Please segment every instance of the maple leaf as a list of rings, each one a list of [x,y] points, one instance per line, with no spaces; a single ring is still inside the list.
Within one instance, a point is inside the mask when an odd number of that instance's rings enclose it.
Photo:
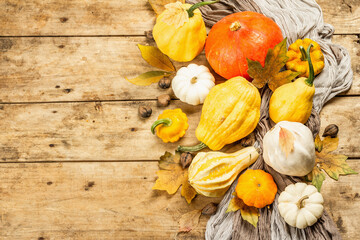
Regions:
[[[244,203],[242,199],[238,198],[236,195],[236,193],[233,193],[234,197],[232,198],[226,211],[226,213],[231,212],[235,212],[238,210],[240,210],[242,219],[252,224],[256,229],[258,220],[259,214],[259,212],[257,208],[248,206]]]
[[[168,194],[175,194],[178,190],[182,184],[181,194],[186,200],[190,204],[192,200],[197,194],[194,188],[189,184],[188,179],[188,169],[183,169],[180,164],[180,153],[176,151],[175,156],[169,152],[165,152],[164,156],[161,156],[158,164],[160,169],[160,170],[156,172],[158,178],[155,183],[152,189],[157,190],[163,190],[168,192]]]
[[[311,173],[308,174],[307,177],[318,190],[320,192],[322,184],[325,179],[325,175],[323,171],[325,171],[329,177],[335,180],[338,180],[340,175],[357,174],[354,170],[350,168],[346,162],[347,156],[339,154],[335,154],[331,153],[333,151],[337,149],[339,140],[338,137],[332,139],[330,136],[326,137],[322,140],[320,138],[318,134],[315,139],[316,159],[316,163],[314,168]]]
[[[280,127],[279,138],[279,144],[281,148],[281,149],[286,155],[287,158],[288,154],[292,152],[294,148],[294,137],[292,133],[288,130]]]
[[[182,215],[179,221],[179,225],[180,225],[178,232],[178,233],[183,232],[189,232],[195,228],[198,225],[201,214],[201,210],[195,210],[191,211]]]
[[[286,63],[288,59],[286,55],[287,50],[286,41],[286,37],[283,41],[276,45],[273,49],[269,49],[266,56],[265,61],[264,68],[260,62],[247,59],[248,67],[248,71],[249,76],[253,78],[252,84],[259,88],[263,88],[267,82],[269,87],[272,91],[284,84],[288,83],[300,74],[299,72],[295,72],[287,70],[280,72]]]
[[[178,1],[182,3],[185,3],[185,0],[148,0],[148,1],[153,9],[157,15],[161,14],[165,9],[165,5],[169,4],[170,3],[174,3]]]

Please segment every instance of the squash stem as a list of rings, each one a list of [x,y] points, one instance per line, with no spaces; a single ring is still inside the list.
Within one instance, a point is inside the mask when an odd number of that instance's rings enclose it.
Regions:
[[[305,81],[306,84],[310,86],[312,86],[315,78],[314,74],[314,70],[311,59],[310,52],[311,47],[313,47],[313,44],[310,44],[305,54],[306,54],[306,58],[308,62],[309,68],[309,76]],[[300,50],[302,53],[305,52],[303,46],[299,46]]]
[[[202,6],[211,4],[219,2],[219,0],[215,0],[217,1],[213,1],[201,2],[197,3],[191,6],[187,11],[190,18],[194,16],[194,15],[193,11],[198,8]]]
[[[177,150],[181,152],[196,152],[201,150],[207,147],[207,145],[202,142],[201,141],[198,145],[192,146],[178,146]]]
[[[299,200],[296,204],[299,209],[303,208],[304,206],[304,202],[302,202],[310,197],[307,195],[306,195],[301,198]]]
[[[298,48],[300,48],[301,56],[302,54],[301,59],[303,61],[307,61],[307,57],[305,49],[301,46]]]
[[[151,131],[154,135],[155,133],[155,129],[158,125],[163,124],[166,126],[171,126],[172,122],[173,121],[169,118],[163,118],[165,119],[160,119],[154,122],[151,127]]]

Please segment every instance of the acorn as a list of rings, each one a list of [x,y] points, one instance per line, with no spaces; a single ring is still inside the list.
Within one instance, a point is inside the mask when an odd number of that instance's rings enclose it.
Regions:
[[[334,124],[332,124],[328,125],[325,129],[323,134],[322,137],[325,137],[330,136],[331,138],[335,138],[337,135],[339,130],[338,126]]]
[[[141,105],[140,107],[139,105],[138,112],[138,113],[140,117],[145,119],[146,118],[150,117],[152,113],[152,111],[151,107]]]

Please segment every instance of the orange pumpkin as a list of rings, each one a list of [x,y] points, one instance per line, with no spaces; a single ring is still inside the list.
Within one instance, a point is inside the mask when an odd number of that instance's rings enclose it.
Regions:
[[[262,208],[270,204],[274,201],[277,190],[277,186],[274,181],[271,175],[267,173],[262,170],[253,170],[249,169],[239,177],[238,182],[235,191],[238,197],[238,198],[242,199],[245,204],[249,206],[253,206],[257,208]]]
[[[225,17],[215,24],[211,29],[207,38],[205,47],[206,57],[214,71],[223,77],[229,79],[237,76],[241,76],[249,80],[251,79],[247,73],[248,67],[246,59],[247,58],[258,61],[264,66],[265,59],[268,49],[272,48],[283,40],[282,32],[277,24],[269,18],[259,13],[247,11],[232,14]]]

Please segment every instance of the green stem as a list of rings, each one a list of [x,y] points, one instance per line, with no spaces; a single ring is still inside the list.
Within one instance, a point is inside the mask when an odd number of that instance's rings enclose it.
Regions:
[[[197,145],[193,146],[178,146],[177,150],[181,152],[196,152],[202,150],[202,149],[207,147],[207,145],[201,142]]]
[[[163,118],[165,119],[160,119],[154,122],[151,127],[151,131],[154,135],[155,133],[155,129],[158,125],[163,124],[166,126],[171,126],[172,122],[173,121],[169,118]]]
[[[302,62],[303,61],[307,61],[307,58],[305,49],[301,46],[300,47],[300,51],[302,56],[301,57]]]
[[[193,5],[187,10],[188,14],[190,18],[194,16],[194,15],[193,11],[198,8],[202,6],[211,4],[219,2],[219,0],[215,0],[217,1],[200,2]]]
[[[308,47],[308,48],[305,54],[306,54],[306,58],[308,62],[309,66],[309,76],[305,81],[305,83],[309,85],[310,86],[314,85],[313,84],[314,78],[315,78],[314,74],[314,70],[311,59],[310,52],[311,47],[313,47],[313,44],[310,44]],[[302,53],[305,52],[304,48],[301,46],[300,45],[300,50]]]

